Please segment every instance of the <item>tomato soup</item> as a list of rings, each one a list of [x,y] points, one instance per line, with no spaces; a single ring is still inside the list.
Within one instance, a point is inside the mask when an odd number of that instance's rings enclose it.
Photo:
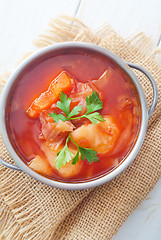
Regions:
[[[117,65],[113,61],[102,54],[89,50],[78,48],[66,49],[54,50],[52,53],[43,55],[39,60],[34,62],[26,67],[19,75],[12,91],[7,108],[7,130],[12,144],[16,152],[25,163],[35,171],[46,177],[59,181],[68,182],[82,182],[97,178],[105,174],[117,167],[128,155],[131,151],[137,139],[139,133],[141,120],[141,110],[139,97],[136,89],[129,76]],[[68,161],[61,167],[57,169],[54,161],[58,157],[65,144],[70,133],[71,139],[66,143],[72,154],[73,159],[78,150],[77,145],[88,150],[90,149],[96,153],[98,161],[87,161],[86,156],[83,160],[79,154],[76,164]],[[70,111],[76,106],[81,106],[78,114],[75,118],[56,122],[50,115],[50,113],[66,115],[57,105],[62,91],[68,99],[71,98]],[[87,112],[86,98],[94,94],[101,101],[102,107],[96,113],[104,119],[94,124],[87,118],[78,118]]]

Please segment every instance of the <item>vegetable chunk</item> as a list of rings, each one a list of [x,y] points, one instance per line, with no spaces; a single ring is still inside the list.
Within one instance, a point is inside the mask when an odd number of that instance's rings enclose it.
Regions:
[[[82,165],[82,161],[78,161],[80,162],[77,162],[74,166],[71,162],[67,163],[58,170],[60,175],[66,178],[74,177],[75,175],[79,174],[79,173],[81,170]]]
[[[69,178],[73,177],[78,174],[81,170],[82,166],[82,161],[80,161],[74,165],[70,162],[73,162],[71,161],[67,163],[57,170],[62,177]],[[43,144],[41,148],[42,150],[45,154],[50,165],[53,169],[56,169],[55,163],[55,159],[57,156],[57,152],[52,150],[45,144]],[[76,154],[76,150],[72,148],[70,148],[70,150],[73,154],[74,155]]]
[[[29,165],[30,168],[37,172],[42,174],[49,175],[52,173],[52,169],[47,161],[44,160],[41,156],[37,155],[31,162]]]
[[[33,101],[31,105],[27,110],[28,115],[33,118],[37,117],[43,109],[47,109],[48,108],[54,103],[58,100],[59,96],[62,91],[65,93],[69,92],[72,88],[72,85],[73,79],[72,79],[68,76],[66,72],[63,71],[53,80],[49,86],[48,90],[42,93],[41,94],[40,96]]]
[[[71,136],[73,139],[79,146],[93,149],[99,153],[100,154],[106,153],[110,151],[114,146],[116,140],[119,134],[119,130],[114,120],[111,116],[106,116],[104,117],[105,121],[94,125],[92,124],[85,125],[85,124],[75,130],[71,133]]]

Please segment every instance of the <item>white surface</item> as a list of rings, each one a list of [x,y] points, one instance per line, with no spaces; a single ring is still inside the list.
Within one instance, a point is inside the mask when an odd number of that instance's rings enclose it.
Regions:
[[[94,30],[107,21],[121,36],[126,37],[130,36],[135,33],[142,31],[152,38],[155,46],[158,45],[161,34],[161,0],[78,0],[0,0],[0,74],[6,70],[13,70],[15,62],[18,61],[22,54],[34,49],[32,44],[32,40],[45,29],[47,24],[51,18],[55,18],[59,15],[66,14],[70,16],[76,16]],[[114,240],[161,240],[161,179],[149,195],[127,220],[113,239]]]
[[[160,179],[153,190],[151,192],[147,197],[137,208],[128,218],[126,221],[115,236],[114,236],[112,240],[160,240],[161,238],[161,179]]]
[[[55,0],[57,1],[49,0],[0,0],[0,72],[7,69],[13,70],[15,62],[17,62],[23,54],[29,51],[33,50],[32,40],[38,36],[46,27],[51,18],[60,15],[68,13],[70,16],[74,16],[78,6],[79,0]]]
[[[82,0],[77,14],[77,17],[81,19],[82,21],[93,29],[95,29],[107,21],[111,25],[115,31],[125,38],[137,32],[143,32],[153,39],[156,44],[161,33],[161,0],[113,0]]]

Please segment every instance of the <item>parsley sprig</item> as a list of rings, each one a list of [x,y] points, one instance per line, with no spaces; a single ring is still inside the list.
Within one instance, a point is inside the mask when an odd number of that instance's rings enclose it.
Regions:
[[[64,165],[68,162],[70,162],[73,156],[74,158],[74,155],[73,154],[68,147],[68,145],[67,145],[70,138],[70,133],[68,137],[67,137],[65,145],[61,151],[59,151],[55,160],[55,165],[57,169],[58,169]]]
[[[67,116],[65,116],[62,114],[50,113],[49,116],[54,118],[53,119],[57,124],[59,120],[66,121],[67,121],[71,120],[72,116],[78,115],[81,110],[82,110],[82,106],[75,106],[70,113],[70,108],[71,98],[67,98],[67,95],[62,92],[61,93],[59,97],[60,101],[57,102],[57,107],[62,110],[65,114]]]
[[[70,137],[71,141],[75,144],[77,148],[77,152],[75,156],[72,161],[72,164],[76,164],[79,160],[79,152],[81,155],[81,160],[83,160],[88,159],[86,160],[90,163],[94,162],[98,162],[99,160],[97,156],[97,152],[91,149],[87,148],[80,147],[72,138],[70,135]]]
[[[72,160],[72,164],[76,164],[79,160],[79,156],[81,156],[81,160],[83,160],[88,159],[86,160],[90,163],[94,162],[98,162],[99,160],[97,156],[97,152],[91,149],[80,147],[73,139],[69,133],[68,137],[67,137],[65,145],[63,149],[60,152],[59,151],[55,160],[55,165],[57,169],[58,169],[64,165]],[[67,145],[69,141],[70,140],[71,140],[77,148],[77,152],[75,156],[74,155],[70,150]],[[73,161],[72,159],[73,157]]]
[[[74,116],[78,115],[82,109],[82,106],[75,106],[70,113],[70,108],[71,98],[67,98],[67,95],[62,92],[61,93],[59,97],[60,101],[57,102],[57,107],[62,110],[65,114],[67,116],[65,116],[62,114],[50,113],[49,116],[54,118],[53,119],[57,124],[59,120],[66,121],[78,119],[82,118],[86,118],[90,120],[93,124],[96,124],[100,122],[98,121],[105,121],[103,117],[99,114],[101,113],[95,112],[103,108],[103,103],[102,103],[98,94],[96,91],[92,91],[94,92],[88,97],[86,97],[86,102],[87,110],[85,114],[81,116],[75,117]]]
[[[77,116],[80,112],[82,110],[82,106],[76,106],[70,111],[71,98],[68,98],[67,95],[62,92],[61,93],[59,97],[60,101],[57,102],[57,107],[63,111],[65,115],[61,114],[51,113],[48,115],[53,118],[56,123],[60,120],[64,121],[68,121],[78,119],[85,118],[89,119],[92,123],[92,124],[96,124],[100,122],[101,121],[105,121],[105,120],[97,111],[103,108],[103,103],[102,103],[98,94],[96,91],[92,91],[94,92],[88,97],[86,97],[86,104],[87,110],[85,114],[80,116]],[[71,136],[70,132],[67,138],[65,145],[62,150],[58,152],[57,156],[55,160],[55,165],[57,169],[58,169],[64,165],[72,160],[72,164],[76,164],[79,160],[81,156],[81,160],[85,160],[86,158],[89,163],[100,161],[99,160],[97,156],[97,152],[93,150],[88,148],[84,148],[80,146],[75,142]],[[74,155],[70,150],[68,147],[68,143],[70,139],[77,148],[77,152],[75,156]]]

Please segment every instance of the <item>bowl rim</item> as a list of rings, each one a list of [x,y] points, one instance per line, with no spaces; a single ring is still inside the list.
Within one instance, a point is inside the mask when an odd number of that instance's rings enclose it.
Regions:
[[[125,61],[112,52],[104,48],[97,45],[91,43],[77,42],[65,42],[61,43],[57,43],[39,50],[35,53],[30,56],[22,62],[11,76],[4,87],[0,101],[0,131],[4,142],[8,151],[19,168],[26,173],[37,180],[49,186],[50,186],[62,189],[71,190],[76,190],[87,189],[95,187],[103,184],[110,181],[124,171],[135,158],[141,147],[145,137],[147,129],[148,121],[148,110],[145,95],[142,87],[138,79],[134,73],[126,63]],[[90,181],[84,182],[69,183],[65,182],[59,182],[45,177],[41,175],[29,168],[17,154],[14,149],[9,139],[7,132],[5,121],[5,107],[7,102],[8,94],[14,82],[17,78],[20,73],[27,65],[41,56],[41,55],[49,53],[55,50],[61,49],[64,48],[82,48],[92,50],[100,53],[110,58],[117,64],[127,73],[134,84],[137,90],[140,100],[142,117],[141,121],[140,130],[136,141],[134,146],[129,154],[123,162],[116,168],[110,172],[96,179]]]

